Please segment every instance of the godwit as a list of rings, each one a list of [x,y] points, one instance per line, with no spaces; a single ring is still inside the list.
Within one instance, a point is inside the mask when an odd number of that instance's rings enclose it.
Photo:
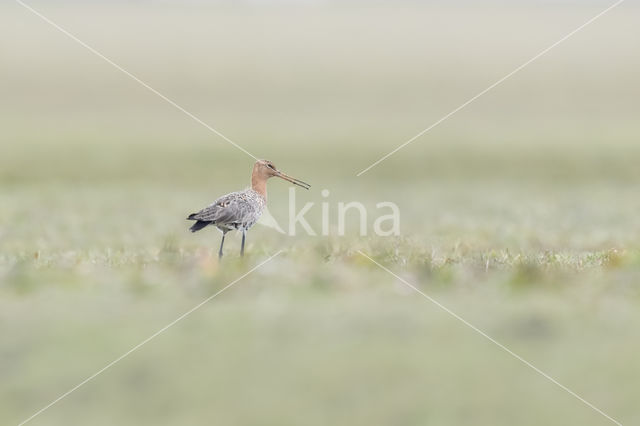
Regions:
[[[226,233],[234,229],[242,231],[241,257],[244,253],[246,232],[260,217],[266,205],[267,199],[266,183],[269,178],[276,176],[309,190],[310,185],[295,178],[289,176],[277,169],[271,161],[265,160],[259,160],[254,164],[251,179],[251,187],[241,191],[230,193],[219,198],[209,206],[196,213],[191,214],[187,219],[197,221],[189,228],[193,232],[199,231],[209,225],[214,225],[223,233],[219,251],[219,259],[223,254],[223,246]]]

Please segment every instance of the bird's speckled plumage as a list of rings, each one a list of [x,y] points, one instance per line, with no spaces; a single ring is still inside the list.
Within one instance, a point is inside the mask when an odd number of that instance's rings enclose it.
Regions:
[[[261,215],[266,205],[266,198],[251,188],[248,188],[244,190],[230,193],[219,198],[209,206],[190,216],[189,219],[213,224],[223,232],[229,231],[234,229],[239,230],[247,230],[252,227]]]

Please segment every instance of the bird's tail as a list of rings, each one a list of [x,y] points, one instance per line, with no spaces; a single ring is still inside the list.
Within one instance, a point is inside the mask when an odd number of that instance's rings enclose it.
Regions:
[[[195,232],[200,230],[205,227],[211,224],[211,222],[209,221],[204,221],[198,220],[189,228],[191,232]]]

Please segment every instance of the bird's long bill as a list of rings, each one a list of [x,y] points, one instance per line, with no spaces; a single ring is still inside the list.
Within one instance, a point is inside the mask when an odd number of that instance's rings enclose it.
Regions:
[[[310,189],[310,184],[304,182],[300,180],[287,175],[284,173],[278,171],[278,175],[277,176],[292,183],[301,187],[305,189]]]

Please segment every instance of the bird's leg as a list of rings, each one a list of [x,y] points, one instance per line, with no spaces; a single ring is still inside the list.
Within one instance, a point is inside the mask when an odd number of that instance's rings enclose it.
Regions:
[[[246,230],[243,229],[242,234],[241,251],[240,253],[241,257],[244,255],[244,248],[245,244]]]
[[[223,246],[225,238],[226,232],[223,232],[223,234],[220,246],[219,253],[219,259],[221,259],[223,255]]]

